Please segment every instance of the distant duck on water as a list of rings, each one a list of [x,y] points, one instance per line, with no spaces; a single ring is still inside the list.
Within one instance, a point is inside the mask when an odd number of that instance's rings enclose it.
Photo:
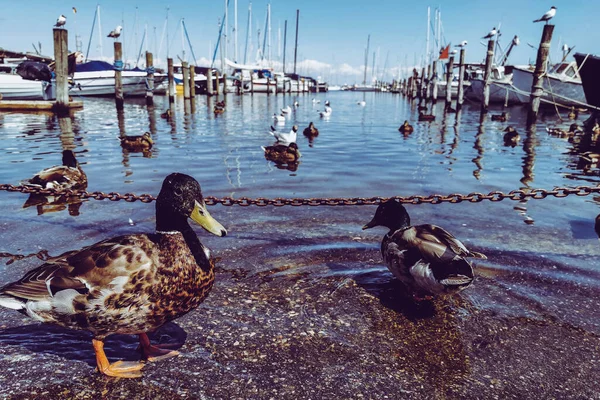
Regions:
[[[125,136],[120,138],[121,146],[131,151],[138,151],[147,150],[151,149],[153,145],[153,141],[149,132],[145,132],[143,135],[133,136]]]
[[[313,122],[310,122],[308,127],[304,129],[303,134],[307,137],[315,137],[319,135],[319,132],[317,128],[315,127]]]
[[[172,110],[168,109],[159,116],[162,118],[168,120],[170,120],[171,116],[171,111]]]
[[[520,140],[521,139],[519,134],[514,127],[509,126],[503,131],[506,132],[503,137],[505,147],[506,146],[508,146],[515,147],[516,145]]]
[[[299,151],[298,147],[296,143],[290,143],[289,145],[277,144],[272,146],[262,147],[265,154],[265,158],[271,161],[279,163],[293,163],[297,162],[301,155]]]
[[[560,128],[553,127],[555,128],[546,127],[546,131],[551,135],[560,137],[564,138],[567,137],[572,137],[577,134],[582,132],[579,128],[579,126],[575,123],[574,123],[570,125],[569,130],[565,130]]]
[[[419,113],[418,121],[433,121],[435,120],[435,116],[433,114],[429,114]]]
[[[367,229],[382,225],[390,230],[384,237],[381,244],[381,251],[383,258],[392,274],[399,280],[404,283],[409,290],[434,295],[455,293],[468,287],[474,280],[473,268],[467,257],[486,259],[486,255],[468,250],[464,244],[444,229],[435,225],[410,225],[410,217],[402,204],[393,199],[379,205],[372,220],[362,227]]]
[[[72,150],[64,150],[62,154],[62,165],[47,168],[39,172],[26,182],[27,184],[43,188],[64,189],[85,189],[87,186],[87,176],[81,168]]]
[[[491,120],[494,121],[504,122],[508,120],[506,112],[502,112],[502,114],[492,114],[491,116]]]
[[[408,122],[406,119],[403,124],[398,129],[401,133],[406,134],[412,133],[414,129]]]

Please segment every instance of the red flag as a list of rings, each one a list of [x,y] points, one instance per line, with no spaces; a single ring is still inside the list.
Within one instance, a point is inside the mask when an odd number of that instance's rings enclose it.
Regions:
[[[448,45],[440,51],[440,54],[439,59],[448,59],[449,57],[449,51],[450,45]]]

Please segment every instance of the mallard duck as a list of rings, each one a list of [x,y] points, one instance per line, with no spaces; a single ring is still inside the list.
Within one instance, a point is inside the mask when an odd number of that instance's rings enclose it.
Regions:
[[[0,305],[17,310],[39,321],[57,324],[69,328],[87,330],[93,333],[92,340],[99,372],[109,376],[131,378],[140,376],[143,363],[118,361],[110,364],[103,350],[105,338],[112,334],[138,334],[144,357],[151,361],[171,356],[178,353],[151,345],[146,334],[196,308],[207,296],[214,283],[214,266],[207,249],[199,240],[187,219],[191,218],[208,231],[218,236],[225,236],[227,232],[223,226],[211,217],[206,209],[200,186],[197,181],[188,175],[176,173],[166,176],[156,202],[156,232],[151,234],[133,234],[108,239],[76,251],[71,251],[50,259],[39,267],[28,272],[23,278],[0,288]]]
[[[520,140],[520,136],[514,127],[509,126],[503,131],[506,132],[503,137],[505,147],[506,146],[510,146],[515,147],[516,145]]]
[[[474,278],[473,269],[466,257],[487,258],[484,254],[470,251],[462,243],[446,230],[434,225],[423,225],[411,226],[409,216],[403,205],[393,198],[379,205],[373,219],[362,228],[367,229],[380,225],[389,228],[389,232],[384,236],[381,246],[382,255],[389,269],[395,277],[405,284],[410,289],[431,294],[448,294],[462,290],[471,284]]]
[[[578,133],[579,133],[579,129],[578,125],[574,123],[570,125],[569,130],[564,130],[560,128],[555,128],[557,127],[552,128],[546,127],[546,130],[549,134],[560,137],[571,137]]]
[[[279,163],[293,163],[297,162],[301,155],[299,151],[296,143],[290,143],[289,145],[285,145],[279,144],[271,146],[262,147],[264,151],[266,159]]]
[[[290,106],[289,105],[281,109],[282,114],[286,114],[291,113],[292,110]]]
[[[405,134],[409,134],[413,132],[414,128],[409,124],[407,120],[405,120],[403,124],[400,126],[398,130],[402,133]]]
[[[138,151],[147,150],[151,149],[153,145],[153,141],[150,133],[146,131],[143,135],[131,136],[125,136],[120,138],[121,146],[131,151]]]
[[[427,114],[419,113],[418,121],[433,121],[435,120],[435,116],[432,114]]]
[[[215,106],[221,108],[223,108],[224,109],[226,105],[225,100],[220,101],[216,102]]]
[[[571,109],[569,113],[568,114],[568,118],[571,119],[576,119],[578,115],[578,114],[573,106]]]
[[[68,189],[78,190],[87,188],[87,177],[76,159],[72,150],[64,150],[62,153],[62,165],[47,168],[39,172],[26,182],[28,184],[38,186],[43,188]]]
[[[224,113],[225,109],[221,107],[215,105],[213,109],[214,114],[217,115],[215,114],[220,114]]]
[[[491,116],[491,120],[493,121],[497,121],[504,122],[508,120],[506,112],[502,112],[502,114],[492,114]]]
[[[275,114],[274,113],[273,118],[276,123],[283,124],[285,123],[285,116],[282,114],[279,115]]]
[[[277,130],[272,126],[270,127],[271,129],[269,133],[273,136],[274,136],[278,143],[287,145],[288,144],[296,142],[297,138],[298,125],[294,125],[290,131],[289,133],[275,131]]]
[[[171,110],[169,109],[168,108],[165,112],[161,113],[160,117],[167,120],[170,120],[171,116]]]
[[[304,129],[303,134],[307,137],[315,137],[319,135],[319,132],[317,128],[315,127],[313,122],[310,122],[308,127]]]

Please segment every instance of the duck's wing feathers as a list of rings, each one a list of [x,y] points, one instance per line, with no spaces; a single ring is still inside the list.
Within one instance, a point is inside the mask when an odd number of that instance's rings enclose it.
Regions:
[[[28,181],[29,184],[38,185],[42,187],[55,186],[67,188],[74,185],[77,181],[88,182],[81,170],[80,169],[61,165],[45,169],[41,171]]]
[[[461,241],[456,238],[450,233],[441,227],[433,225],[426,224],[416,226],[409,228],[413,232],[407,232],[414,244],[418,246],[425,257],[435,261],[446,259],[449,257],[453,258],[456,256],[465,257],[488,258],[480,253],[469,251]]]
[[[138,271],[151,269],[155,262],[154,243],[145,235],[127,235],[103,241],[78,251],[72,251],[50,259],[43,265],[27,273],[23,278],[0,289],[0,294],[7,294],[25,300],[39,301],[49,299],[62,290],[73,289],[82,294],[92,291],[118,290]]]

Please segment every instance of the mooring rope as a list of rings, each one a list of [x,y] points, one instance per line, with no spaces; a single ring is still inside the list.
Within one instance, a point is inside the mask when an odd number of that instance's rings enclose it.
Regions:
[[[514,190],[507,193],[499,191],[493,191],[486,194],[477,192],[466,194],[453,193],[445,195],[440,194],[382,197],[326,198],[257,198],[253,199],[245,197],[237,198],[228,197],[220,198],[209,196],[205,197],[205,204],[210,205],[217,205],[230,206],[234,205],[245,206],[255,205],[260,206],[306,206],[378,205],[390,199],[394,199],[406,204],[433,204],[448,203],[455,204],[463,202],[477,203],[486,200],[495,202],[507,199],[517,201],[532,199],[543,199],[549,196],[560,198],[566,197],[570,195],[585,196],[596,193],[600,193],[600,185],[596,186],[558,187],[552,189],[524,189]],[[89,192],[82,190],[71,190],[47,189],[23,185],[0,184],[0,191],[16,192],[49,196],[62,196],[66,198],[73,197],[88,199],[118,201],[123,200],[129,202],[139,201],[149,203],[156,200],[155,196],[148,194],[137,195],[132,193],[121,194],[117,192],[104,193],[99,191]]]

